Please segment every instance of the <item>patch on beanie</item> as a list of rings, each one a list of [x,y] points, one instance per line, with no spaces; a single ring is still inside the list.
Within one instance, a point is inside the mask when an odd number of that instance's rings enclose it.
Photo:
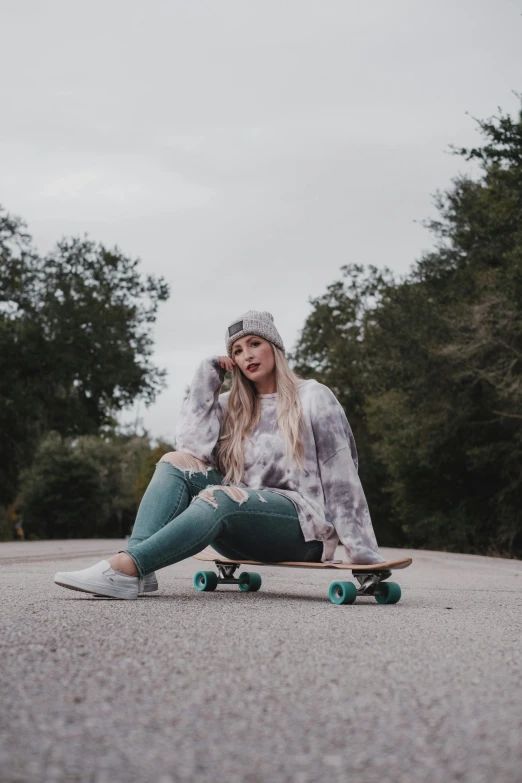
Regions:
[[[229,327],[229,337],[231,337],[239,332],[243,330],[243,321],[240,321],[236,323]]]

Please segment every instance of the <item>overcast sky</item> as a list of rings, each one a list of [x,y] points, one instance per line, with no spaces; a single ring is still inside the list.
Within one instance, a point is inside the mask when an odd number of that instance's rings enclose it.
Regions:
[[[322,294],[347,262],[388,266],[401,275],[433,242],[418,221],[434,214],[431,197],[467,165],[447,152],[449,144],[470,145],[480,140],[471,116],[486,118],[498,110],[519,111],[513,91],[522,91],[522,3],[511,0],[115,0],[0,0],[0,63],[3,118],[0,137],[0,204],[26,220],[39,250],[45,253],[60,237],[84,234],[142,260],[142,271],[166,276],[172,287],[171,299],[162,307],[155,331],[157,364],[168,369],[168,388],[150,409],[133,410],[125,419],[140,417],[152,435],[173,439],[183,392],[201,358],[223,352],[226,325],[248,309],[270,310],[287,346],[291,350],[310,310],[309,298]]]

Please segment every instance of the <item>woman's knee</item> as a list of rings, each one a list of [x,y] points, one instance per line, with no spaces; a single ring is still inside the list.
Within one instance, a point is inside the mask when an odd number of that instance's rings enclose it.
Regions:
[[[183,472],[188,472],[190,476],[194,473],[200,472],[206,474],[208,469],[204,462],[195,457],[187,452],[179,451],[173,451],[165,454],[160,458],[159,462],[169,462]]]

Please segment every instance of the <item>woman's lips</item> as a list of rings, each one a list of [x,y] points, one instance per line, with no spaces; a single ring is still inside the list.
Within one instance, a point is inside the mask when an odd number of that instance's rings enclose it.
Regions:
[[[259,364],[248,365],[247,369],[249,372],[253,372],[257,370],[259,366]]]

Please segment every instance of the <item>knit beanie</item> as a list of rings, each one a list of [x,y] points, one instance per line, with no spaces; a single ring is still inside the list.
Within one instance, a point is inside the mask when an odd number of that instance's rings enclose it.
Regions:
[[[272,314],[266,311],[262,311],[250,310],[233,321],[227,329],[225,337],[228,356],[232,356],[231,350],[234,342],[246,335],[257,335],[271,342],[284,352],[285,348],[281,337],[274,324],[274,320]]]

